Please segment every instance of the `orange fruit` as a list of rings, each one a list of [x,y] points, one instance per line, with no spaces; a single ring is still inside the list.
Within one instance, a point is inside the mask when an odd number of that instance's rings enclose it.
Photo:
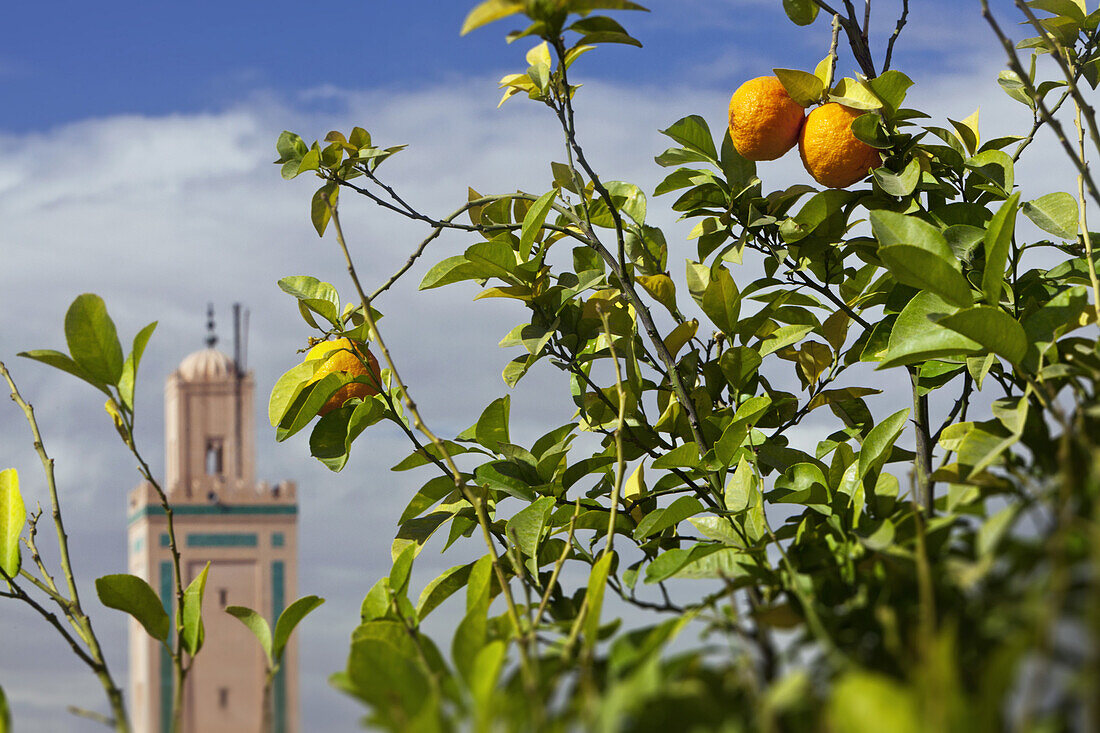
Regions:
[[[846,188],[867,176],[870,169],[878,166],[881,162],[880,154],[876,149],[857,139],[851,129],[852,121],[865,112],[832,102],[813,109],[807,117],[799,139],[799,151],[805,168],[819,184],[833,188]]]
[[[357,382],[344,385],[329,398],[317,413],[322,416],[340,407],[348,400],[354,397],[362,399],[377,394],[381,380],[378,362],[364,344],[345,337],[319,343],[310,349],[306,356],[306,361],[326,359],[317,370],[309,383],[317,382],[329,374],[336,373],[343,373],[353,378],[368,375],[367,363],[374,383],[363,383]]]
[[[797,141],[804,118],[804,108],[790,97],[778,78],[771,75],[750,80],[741,85],[731,97],[729,108],[729,125],[731,140],[738,153],[748,160],[757,161],[773,160],[779,158],[793,147]]]

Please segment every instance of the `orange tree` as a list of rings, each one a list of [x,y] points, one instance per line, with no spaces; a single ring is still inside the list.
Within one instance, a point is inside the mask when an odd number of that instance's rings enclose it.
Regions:
[[[864,9],[812,0],[784,0],[783,8],[797,26],[833,20],[832,49],[814,72],[776,68],[784,96],[809,109],[799,147],[810,173],[830,191],[804,184],[773,191],[725,133],[716,139],[701,116],[684,116],[663,131],[675,144],[655,159],[671,171],[652,193],[694,224],[695,249],[678,290],[665,236],[647,220],[648,196],[629,182],[605,180],[591,164],[575,121],[575,61],[601,43],[639,44],[609,11],[644,10],[628,0],[487,0],[470,11],[463,33],[505,18],[519,28],[507,37],[533,41],[520,71],[500,81],[506,97],[524,95],[557,117],[566,146],[548,191],[471,196],[447,216],[422,212],[385,181],[380,165],[404,147],[378,143],[360,126],[309,145],[289,131],[277,140],[283,177],[312,173],[322,180],[310,207],[318,234],[332,233],[346,260],[356,296],[343,308],[335,287],[305,275],[280,281],[320,336],[367,341],[381,359],[382,389],[325,411],[312,427],[310,451],[335,471],[346,466],[352,444],[370,425],[389,420],[408,436],[413,451],[396,469],[424,468],[426,480],[398,521],[391,572],[368,591],[337,686],[367,703],[370,724],[394,730],[498,729],[959,730],[1099,725],[1100,553],[1096,320],[1100,293],[1085,204],[1100,202],[1087,162],[1100,148],[1100,134],[1085,92],[1097,84],[1097,12],[1078,0],[1036,0],[984,15],[1009,62],[998,82],[1033,113],[1034,124],[1019,135],[982,141],[975,117],[944,123],[904,104],[912,79],[890,65],[909,5],[887,39],[871,39]],[[512,387],[533,368],[565,370],[577,416],[526,446],[511,441],[508,397],[494,401],[459,435],[440,435],[425,424],[377,325],[386,292],[445,230],[466,232],[470,242],[426,271],[421,290],[473,280],[491,296],[511,299],[523,317],[502,343],[520,354],[504,362],[503,379]],[[427,226],[406,267],[371,292],[355,271],[356,242],[342,230],[337,202],[350,197]],[[279,379],[270,398],[270,415],[281,439],[304,429],[347,382],[375,380],[369,368],[315,376],[320,360],[308,360]],[[1040,195],[1015,181],[1014,165],[1049,128],[1080,173],[1072,191]],[[485,553],[409,593],[416,555],[437,535],[446,547],[467,538]],[[451,596],[457,622],[448,645],[423,633],[422,622]],[[827,437],[806,450],[793,440],[808,415],[833,422]],[[610,597],[639,609],[628,626],[608,612]],[[1033,35],[1018,44],[1004,34],[1007,22],[1022,21]],[[1053,78],[1042,79],[1032,58],[1050,56]],[[895,391],[876,371],[903,375],[906,388]],[[742,262],[758,263],[763,277],[739,277]],[[854,75],[833,78],[848,58]]]

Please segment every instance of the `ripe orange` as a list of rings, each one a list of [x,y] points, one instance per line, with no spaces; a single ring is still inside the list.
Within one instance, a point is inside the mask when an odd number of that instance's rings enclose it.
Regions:
[[[317,370],[309,383],[317,382],[330,373],[343,373],[353,378],[368,375],[368,370],[364,361],[368,363],[373,383],[351,383],[343,386],[328,399],[318,412],[322,416],[340,407],[348,400],[354,397],[362,399],[377,394],[381,381],[378,361],[362,342],[354,342],[346,337],[319,343],[310,349],[306,356],[306,361],[327,358]]]
[[[731,97],[729,108],[729,125],[731,140],[738,153],[748,160],[761,161],[777,159],[791,149],[797,141],[805,113],[802,106],[790,98],[779,79],[773,76],[764,76],[747,81],[738,88]]]
[[[831,188],[846,188],[867,176],[870,169],[878,166],[882,160],[877,150],[856,138],[851,129],[852,121],[865,112],[832,102],[812,110],[807,117],[799,141],[799,149],[805,168],[818,183]]]

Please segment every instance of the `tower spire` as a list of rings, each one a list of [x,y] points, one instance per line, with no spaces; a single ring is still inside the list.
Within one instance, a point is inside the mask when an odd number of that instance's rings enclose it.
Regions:
[[[207,314],[207,334],[205,338],[205,342],[208,348],[214,348],[218,341],[218,339],[215,328],[214,308],[212,303],[208,303]]]

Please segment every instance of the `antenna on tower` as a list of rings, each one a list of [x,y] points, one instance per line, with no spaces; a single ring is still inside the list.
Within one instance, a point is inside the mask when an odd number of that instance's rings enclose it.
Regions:
[[[207,312],[207,334],[205,338],[205,342],[208,348],[214,348],[218,340],[215,329],[214,308],[212,303],[208,303]]]
[[[249,315],[249,309],[243,309],[240,302],[233,304],[234,325],[235,406],[235,425],[237,477],[241,477],[243,473],[243,455],[241,382],[246,373],[247,343],[247,338]]]

